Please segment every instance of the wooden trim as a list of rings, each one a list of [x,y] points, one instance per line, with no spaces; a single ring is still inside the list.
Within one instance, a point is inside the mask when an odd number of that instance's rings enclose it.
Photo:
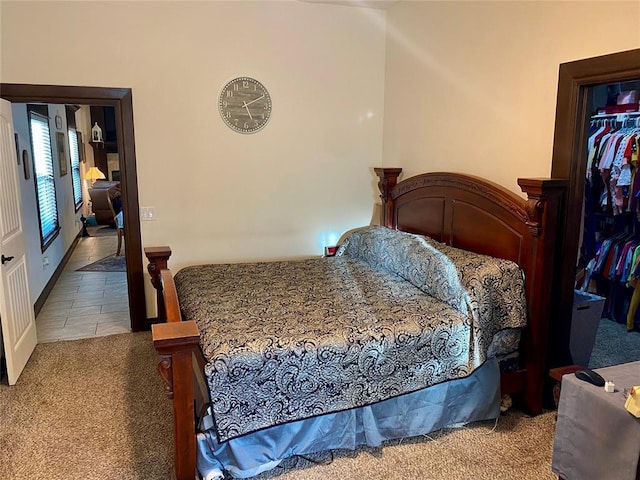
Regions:
[[[560,64],[559,75],[551,177],[567,178],[569,182],[565,203],[561,207],[559,222],[560,230],[556,244],[558,260],[551,288],[553,292],[549,354],[551,367],[573,364],[569,349],[574,283],[575,285],[575,260],[578,254],[586,165],[586,140],[589,99],[592,89],[599,85],[640,79],[640,48],[623,52]]]
[[[138,331],[147,328],[146,317],[146,307],[144,287],[144,277],[142,261],[141,229],[139,217],[139,207],[134,133],[132,93],[130,89],[123,89],[115,110],[118,144],[118,151],[122,153],[120,164],[124,235],[127,254],[126,259],[129,296],[129,305],[131,313],[133,331]]]
[[[157,318],[159,317],[148,317],[147,320],[148,329],[150,330],[154,324],[163,323]]]
[[[119,88],[76,86],[22,84],[2,83],[1,97],[11,102],[20,103],[38,102],[43,103],[50,103],[57,102],[61,104],[100,105],[115,105],[131,90],[127,88]]]
[[[82,105],[109,105],[115,107],[118,149],[122,154],[120,158],[121,183],[125,230],[124,235],[127,252],[126,257],[128,292],[131,325],[132,331],[148,330],[149,326],[146,319],[146,307],[142,258],[141,231],[140,227],[134,130],[133,125],[133,115],[132,92],[130,88],[114,88],[0,83],[0,97],[15,103],[25,103],[34,102]]]

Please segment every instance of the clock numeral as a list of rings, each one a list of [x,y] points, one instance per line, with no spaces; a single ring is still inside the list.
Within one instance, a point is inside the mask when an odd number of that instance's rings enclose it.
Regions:
[[[263,107],[265,109],[263,110],[267,110],[269,109],[269,105],[265,103]]]
[[[231,114],[230,112],[226,112],[226,116],[227,118],[231,118]]]
[[[243,81],[243,88],[249,88],[249,82],[247,81]]]
[[[259,122],[257,121],[254,122],[254,127],[258,127],[259,126]]]
[[[255,84],[253,84],[254,90],[254,92],[257,91],[257,85]]]
[[[228,102],[225,100],[223,100],[222,104],[225,109],[228,105]]]
[[[229,98],[233,97],[233,92],[231,90],[227,90],[226,94],[227,98]]]
[[[238,126],[239,119],[238,121],[238,119],[234,119],[233,121],[236,127],[237,126]]]
[[[236,82],[233,86],[234,87],[234,91],[238,91],[239,90],[239,86]]]

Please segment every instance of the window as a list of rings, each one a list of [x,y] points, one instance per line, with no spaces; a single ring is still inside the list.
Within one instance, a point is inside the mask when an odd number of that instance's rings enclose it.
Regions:
[[[34,173],[39,221],[40,227],[42,252],[46,249],[57,235],[59,231],[59,225],[54,177],[50,135],[48,114],[45,106],[29,106],[29,122],[33,155]]]
[[[68,132],[68,139],[71,161],[71,171],[73,190],[74,201],[76,212],[82,204],[82,190],[80,170],[79,148],[78,137],[75,129],[69,127]]]

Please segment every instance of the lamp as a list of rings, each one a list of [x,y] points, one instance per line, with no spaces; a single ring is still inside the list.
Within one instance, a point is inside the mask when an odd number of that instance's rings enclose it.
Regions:
[[[88,171],[84,175],[84,180],[91,180],[91,186],[92,188],[96,180],[101,179],[105,179],[105,175],[98,168],[94,166],[95,167],[90,167]],[[90,236],[86,229],[86,224],[87,218],[83,215],[81,219],[83,226],[82,236]],[[89,197],[87,204],[87,216],[93,216],[92,207],[92,203]]]
[[[102,172],[95,166],[90,168],[89,169],[85,174],[84,179],[89,180],[91,180],[91,184],[93,185],[97,179],[104,179],[106,178],[103,172]]]

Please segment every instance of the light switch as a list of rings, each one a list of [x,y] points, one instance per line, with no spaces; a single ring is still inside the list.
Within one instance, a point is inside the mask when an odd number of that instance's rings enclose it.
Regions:
[[[153,221],[156,219],[155,214],[154,207],[141,207],[141,220],[144,221]]]

